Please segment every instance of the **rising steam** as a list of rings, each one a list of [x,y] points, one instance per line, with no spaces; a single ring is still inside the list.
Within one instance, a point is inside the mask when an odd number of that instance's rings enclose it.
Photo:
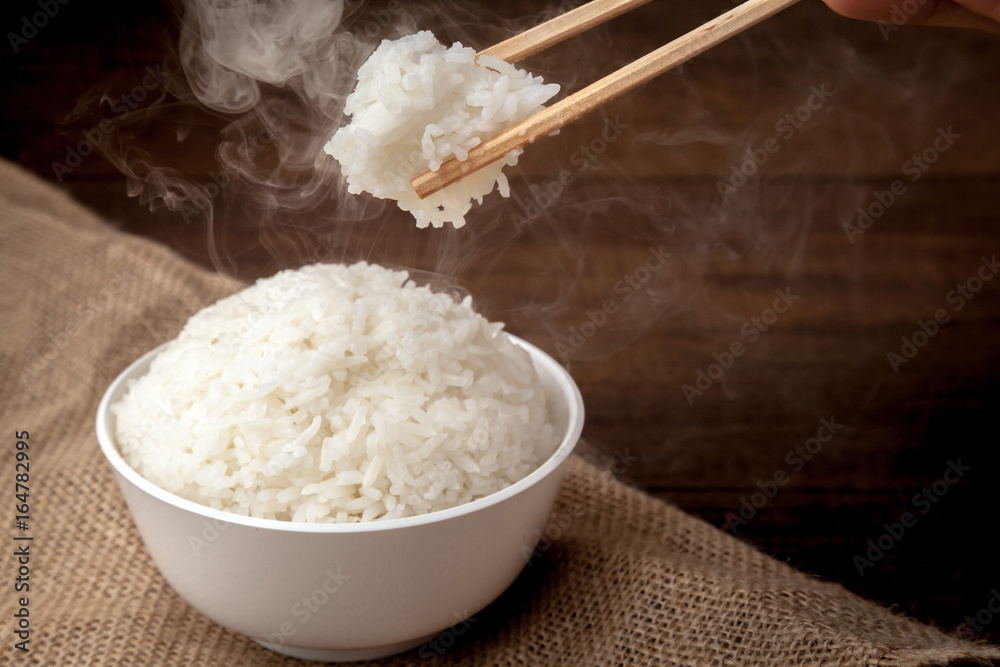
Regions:
[[[514,272],[534,276],[530,293],[511,295],[509,301],[476,304],[487,316],[506,320],[514,331],[531,331],[565,347],[587,321],[597,332],[563,358],[569,361],[609,355],[646,331],[658,318],[686,311],[702,287],[706,267],[715,262],[724,275],[743,258],[799,257],[810,239],[811,205],[831,205],[848,217],[864,193],[827,203],[814,185],[785,178],[815,159],[839,174],[862,169],[874,151],[894,149],[901,140],[916,144],[941,111],[940,76],[962,71],[962,63],[918,53],[911,68],[890,78],[837,36],[824,7],[803,4],[790,11],[813,12],[817,51],[806,60],[786,54],[777,24],[769,22],[651,83],[662,101],[654,110],[633,105],[634,94],[581,120],[527,151],[511,175],[512,198],[487,197],[463,229],[416,230],[406,215],[372,197],[348,195],[338,167],[321,148],[346,120],[342,110],[359,68],[380,41],[429,28],[440,41],[484,48],[568,8],[552,6],[520,21],[505,20],[459,2],[370,4],[321,0],[183,0],[175,7],[177,32],[162,66],[164,75],[143,106],[118,114],[115,96],[104,91],[81,102],[67,120],[70,127],[88,131],[111,117],[115,131],[102,133],[94,147],[126,175],[130,195],[177,212],[179,224],[204,224],[212,261],[218,270],[248,278],[309,262],[365,260],[416,269],[439,288],[476,294],[492,275]],[[632,52],[613,25],[599,27],[521,64],[569,93],[646,52]],[[877,96],[910,115],[910,134],[858,115],[851,100]],[[219,229],[234,230],[268,251],[270,264],[242,267],[236,250],[219,245]],[[779,125],[783,116],[811,103],[809,119],[790,134]],[[724,318],[738,323],[748,310],[747,304],[712,304]],[[707,21],[726,3],[704,9],[660,8]],[[596,246],[619,248],[617,263],[591,261]],[[719,177],[702,191],[674,184],[705,174]],[[203,157],[200,174],[182,172],[179,155]],[[822,85],[834,95],[820,105],[808,101]],[[583,302],[581,287],[606,298],[596,303]],[[748,157],[766,155],[768,160],[738,172]],[[742,72],[743,88],[731,89],[734,67]],[[175,146],[175,153],[152,154],[152,146]],[[630,167],[632,160],[653,170],[642,175]],[[783,287],[794,275],[777,278]],[[678,34],[696,26],[678,25]]]
[[[295,88],[310,102],[332,115],[339,103],[334,91],[340,90],[342,65],[349,64],[340,57],[349,35],[338,30],[344,11],[343,3],[324,0],[301,0],[283,3],[231,2],[214,2],[187,0],[183,4],[180,44],[181,64],[193,93],[201,103],[214,110],[231,113],[242,113],[250,110],[262,100],[261,83],[281,87],[296,81]]]

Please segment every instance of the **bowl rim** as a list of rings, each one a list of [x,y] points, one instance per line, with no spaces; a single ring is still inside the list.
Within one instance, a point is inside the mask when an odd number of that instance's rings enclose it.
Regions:
[[[119,392],[127,391],[127,381],[140,377],[137,372],[151,363],[172,341],[165,342],[142,355],[126,367],[108,386],[99,403],[96,416],[96,431],[99,447],[116,474],[150,496],[175,507],[211,519],[254,528],[300,533],[327,534],[374,532],[407,528],[440,522],[486,509],[520,493],[537,484],[560,468],[575,448],[580,438],[584,422],[584,406],[580,390],[567,370],[552,357],[538,347],[508,332],[503,332],[514,344],[528,352],[536,368],[551,375],[566,405],[567,424],[563,438],[553,453],[536,469],[513,484],[489,495],[456,506],[419,515],[393,519],[378,519],[366,522],[346,523],[309,523],[251,517],[213,508],[181,497],[163,489],[145,478],[127,463],[117,449],[111,427],[114,418],[110,410],[113,398],[117,402]]]

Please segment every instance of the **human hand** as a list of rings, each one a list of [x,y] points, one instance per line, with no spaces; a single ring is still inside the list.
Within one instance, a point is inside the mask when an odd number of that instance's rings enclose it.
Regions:
[[[831,9],[844,16],[857,19],[890,23],[897,25],[932,25],[981,29],[1000,34],[1000,4],[995,0],[823,0]]]

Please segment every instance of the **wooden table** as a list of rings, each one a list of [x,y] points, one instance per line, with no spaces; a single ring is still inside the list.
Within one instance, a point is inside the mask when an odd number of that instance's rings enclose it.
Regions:
[[[178,81],[156,82],[127,115],[86,104],[68,139],[53,129],[80,98],[118,100],[157,71],[180,76],[161,45],[172,29],[163,9],[152,3],[69,4],[16,53],[4,52],[2,153],[63,186],[123,229],[159,240],[201,265],[215,265],[247,280],[311,260],[366,260],[415,267],[436,284],[471,293],[482,311],[566,361],[583,392],[588,412],[584,449],[633,483],[786,561],[921,619],[954,629],[971,617],[978,637],[1000,639],[1000,617],[988,610],[1000,587],[995,546],[1000,500],[996,491],[1000,284],[994,257],[1000,249],[1000,136],[1000,38],[971,32],[904,27],[898,30],[841,19],[814,1],[801,4],[529,149],[511,174],[513,200],[494,197],[470,214],[467,229],[416,230],[403,213],[368,198],[350,198],[335,190],[313,211],[271,215],[258,204],[261,191],[233,181],[215,196],[215,224],[129,199],[122,174],[99,156],[86,155],[66,174],[57,168],[104,117],[114,124],[108,140],[145,150],[153,159],[208,187],[221,179],[213,148],[224,119],[153,100]],[[572,90],[727,9],[730,2],[654,3],[528,61],[525,65]],[[474,6],[448,29],[433,11],[416,20],[445,38],[484,47],[512,28],[473,20]],[[350,21],[356,34],[387,35],[412,11],[396,3],[354,4]],[[542,3],[519,0],[503,10],[508,18],[535,16]],[[181,121],[191,130],[181,145],[167,129]],[[273,159],[273,147],[263,142],[258,163]]]

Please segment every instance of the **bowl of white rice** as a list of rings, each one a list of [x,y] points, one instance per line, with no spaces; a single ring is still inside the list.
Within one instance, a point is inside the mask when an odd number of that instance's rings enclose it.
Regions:
[[[460,301],[414,283],[405,272],[363,263],[352,265],[317,265],[280,273],[195,313],[178,337],[137,359],[112,382],[99,404],[96,427],[100,446],[111,465],[138,530],[157,567],[180,596],[206,617],[275,651],[304,659],[335,661],[371,659],[415,648],[491,603],[513,582],[533,554],[584,421],[581,394],[569,374],[550,356],[474,312],[468,297]]]

